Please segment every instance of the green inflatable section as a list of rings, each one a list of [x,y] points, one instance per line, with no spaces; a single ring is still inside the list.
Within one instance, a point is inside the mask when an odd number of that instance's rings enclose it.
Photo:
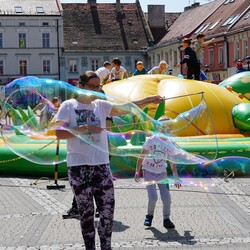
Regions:
[[[243,138],[212,139],[180,138],[175,138],[176,143],[180,145],[184,150],[212,159],[214,158],[222,160],[211,160],[211,163],[207,165],[206,169],[209,169],[211,174],[222,175],[224,169],[229,169],[234,171],[239,175],[250,175],[250,137]],[[0,147],[0,172],[1,176],[5,175],[18,176],[28,176],[53,178],[55,170],[55,165],[46,165],[36,164],[14,154],[9,148],[2,144]],[[144,136],[141,132],[137,137],[140,136],[139,140],[134,139],[134,145],[130,144],[128,145],[124,139],[113,142],[116,149],[116,155],[111,156],[111,169],[113,174],[118,177],[127,178],[133,177],[135,169],[137,158],[132,156],[121,156],[124,155],[138,155],[142,149],[141,143]],[[203,173],[205,170],[197,165],[188,165],[178,164],[180,175],[199,176],[199,173]],[[58,179],[67,177],[67,168],[66,163],[60,163],[58,166]],[[59,158],[62,159],[66,157],[66,150],[65,143],[61,141],[59,153]],[[51,149],[47,148],[45,153],[51,154]],[[30,145],[28,150],[32,150],[34,146]],[[226,161],[228,156],[230,160]],[[216,143],[217,140],[218,146]]]
[[[226,79],[219,84],[219,86],[226,87],[232,87],[232,90],[238,93],[240,93],[250,100],[250,99],[248,96],[249,93],[250,95],[250,71],[246,71],[238,74],[236,74]]]
[[[246,131],[250,131],[250,104],[248,103],[242,103],[235,106],[234,107],[232,112],[233,114],[233,119],[235,126],[241,130]]]

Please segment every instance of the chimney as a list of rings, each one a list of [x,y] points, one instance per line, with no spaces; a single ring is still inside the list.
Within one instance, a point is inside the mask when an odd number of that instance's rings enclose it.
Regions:
[[[96,6],[96,0],[88,0],[88,4],[90,4],[92,6]]]
[[[165,5],[148,5],[148,18],[149,26],[152,28],[165,28]]]
[[[194,3],[190,6],[193,8],[197,8],[196,7],[200,6],[200,3],[198,2]]]
[[[116,0],[116,12],[119,13],[121,12],[121,7],[120,0]]]
[[[184,12],[192,8],[190,7],[192,6],[188,6],[184,7]]]

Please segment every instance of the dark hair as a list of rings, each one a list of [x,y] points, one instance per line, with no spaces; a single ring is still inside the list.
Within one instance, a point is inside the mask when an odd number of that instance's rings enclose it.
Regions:
[[[184,43],[187,43],[190,47],[191,43],[191,39],[189,38],[185,38],[181,41]]]
[[[97,74],[93,71],[88,71],[84,72],[80,75],[78,84],[81,84],[83,88],[85,85],[90,79],[95,78],[99,78]]]
[[[57,102],[59,102],[60,99],[58,97],[54,97],[52,101],[53,104]]]
[[[196,39],[202,38],[206,36],[202,33],[198,33],[196,37]]]
[[[118,58],[113,58],[112,61],[112,63],[117,65],[120,66],[121,64],[121,60]]]
[[[97,74],[93,71],[85,71],[87,72],[83,72],[79,77],[79,80],[77,85],[75,86],[78,87],[80,86],[78,85],[82,85],[83,89],[85,85],[90,79],[95,78],[99,78]],[[77,98],[79,95],[76,90],[73,94],[73,98]]]

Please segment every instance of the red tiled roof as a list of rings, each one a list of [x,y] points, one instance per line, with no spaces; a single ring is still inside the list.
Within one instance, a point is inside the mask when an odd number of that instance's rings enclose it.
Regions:
[[[232,25],[229,30],[229,32],[234,32],[236,30],[244,29],[248,29],[249,31],[250,27],[250,5],[248,5],[248,7],[243,11],[242,15],[238,21],[237,21],[233,24]]]
[[[180,38],[185,37],[189,37],[191,33],[212,14],[225,0],[215,0],[215,1],[196,7],[190,9],[183,12],[170,27],[168,31],[168,32],[158,44],[160,45],[172,41],[170,40],[175,40],[180,37]]]
[[[207,37],[211,37],[214,35],[221,35],[229,31],[230,24],[226,25],[222,25],[230,18],[233,18],[234,16],[241,15],[245,9],[249,6],[249,0],[235,0],[226,4],[222,4],[218,10],[211,15],[204,23],[204,25],[210,25],[201,33],[204,33]],[[211,29],[212,25],[219,21],[220,21],[215,27]]]
[[[144,24],[141,17],[142,14],[138,8],[137,3],[120,4],[120,11],[118,11],[116,4],[98,4],[94,5],[78,3],[74,3],[70,4],[62,4],[64,20],[64,40],[65,50],[72,50],[76,51],[80,50],[93,51],[104,51],[135,50],[137,51],[149,46],[149,42],[153,40],[151,33],[144,30],[145,25]]]

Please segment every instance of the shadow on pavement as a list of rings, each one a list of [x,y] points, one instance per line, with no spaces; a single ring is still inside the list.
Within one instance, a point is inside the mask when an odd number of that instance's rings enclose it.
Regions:
[[[129,228],[129,226],[125,225],[120,221],[118,221],[114,220],[113,228],[113,232],[122,232]]]
[[[113,224],[113,228],[112,231],[115,232],[122,232],[129,228],[129,226],[123,224],[122,222],[114,220]],[[98,221],[97,222],[96,219],[94,223],[96,229],[98,226]]]
[[[173,229],[166,230],[168,231],[166,232],[161,232],[157,229],[153,227],[149,228],[146,230],[151,230],[154,235],[155,238],[152,239],[155,239],[156,239],[160,241],[169,242],[173,241],[178,242],[182,244],[189,245],[194,245],[198,242],[194,240],[194,236],[193,236],[189,233],[192,231],[184,231],[184,235],[183,236],[179,234],[177,230]],[[149,239],[148,237],[147,239]]]

